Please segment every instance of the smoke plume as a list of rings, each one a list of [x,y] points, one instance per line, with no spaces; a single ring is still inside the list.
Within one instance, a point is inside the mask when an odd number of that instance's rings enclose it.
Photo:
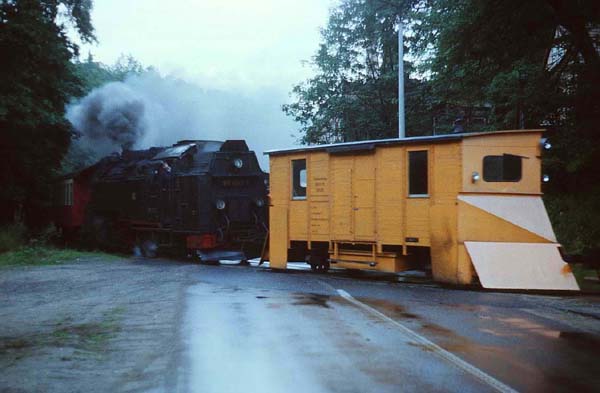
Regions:
[[[206,89],[174,77],[164,77],[153,71],[149,71],[143,74],[131,76],[123,82],[111,82],[90,92],[87,96],[67,107],[67,118],[81,136],[74,142],[89,151],[93,151],[97,158],[126,149],[142,149],[154,146],[167,146],[184,139],[206,139],[210,140],[245,139],[250,147],[256,152],[263,169],[267,169],[267,160],[261,155],[264,150],[291,146],[294,142],[295,123],[281,112],[281,105],[287,99],[284,86],[281,90],[267,89],[250,92],[234,92]]]

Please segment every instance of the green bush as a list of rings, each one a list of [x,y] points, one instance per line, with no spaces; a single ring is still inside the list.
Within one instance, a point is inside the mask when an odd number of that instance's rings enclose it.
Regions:
[[[58,228],[52,223],[51,223],[46,226],[34,234],[33,238],[29,242],[29,246],[49,246],[53,245],[57,243],[61,237],[61,234]]]
[[[0,268],[7,266],[14,266],[59,265],[65,263],[70,263],[77,262],[83,259],[95,258],[99,258],[103,260],[115,260],[120,258],[118,256],[97,252],[87,252],[71,249],[61,249],[48,246],[28,245],[30,246],[23,246],[17,249],[2,253],[0,253]]]
[[[591,250],[600,248],[600,227],[599,223],[600,215],[600,186],[590,192],[571,194],[554,195],[546,194],[544,198],[552,223],[559,241],[565,248],[568,253],[573,254],[585,254]]]
[[[20,222],[14,224],[6,225],[0,227],[0,253],[18,249],[24,245],[26,240],[26,236],[27,230],[24,224]]]

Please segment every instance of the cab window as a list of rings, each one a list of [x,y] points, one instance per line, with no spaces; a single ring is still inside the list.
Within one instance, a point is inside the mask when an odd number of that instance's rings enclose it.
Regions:
[[[306,159],[301,159],[297,160],[292,160],[292,199],[305,199],[306,197],[307,180],[306,165]]]
[[[502,155],[485,156],[483,160],[483,179],[487,182],[517,182],[521,180],[522,176],[522,161],[523,157],[507,154]]]

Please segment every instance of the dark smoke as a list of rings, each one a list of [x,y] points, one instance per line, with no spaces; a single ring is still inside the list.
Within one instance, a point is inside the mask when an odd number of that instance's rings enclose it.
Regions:
[[[281,105],[287,100],[286,87],[279,89],[262,89],[249,92],[237,91],[208,90],[174,77],[164,77],[156,72],[150,71],[143,74],[128,77],[124,82],[112,82],[94,90],[87,96],[67,107],[67,118],[82,136],[74,142],[86,151],[93,151],[96,159],[124,149],[140,149],[155,146],[166,146],[185,139],[206,139],[211,140],[246,139],[251,149],[256,152],[263,169],[268,167],[267,158],[261,154],[264,150],[291,146],[294,142],[293,133],[298,126],[281,112]]]
[[[104,155],[114,152],[133,148],[138,140],[147,132],[146,105],[143,98],[122,82],[113,82],[94,90],[76,104],[69,107],[67,113],[67,117],[81,135],[77,143],[81,143],[100,155]]]

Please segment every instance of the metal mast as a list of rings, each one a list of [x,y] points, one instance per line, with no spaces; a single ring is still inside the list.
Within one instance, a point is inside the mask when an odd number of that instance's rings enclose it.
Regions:
[[[401,139],[405,138],[405,117],[404,94],[404,82],[403,47],[403,24],[400,18],[398,25],[398,138]]]

